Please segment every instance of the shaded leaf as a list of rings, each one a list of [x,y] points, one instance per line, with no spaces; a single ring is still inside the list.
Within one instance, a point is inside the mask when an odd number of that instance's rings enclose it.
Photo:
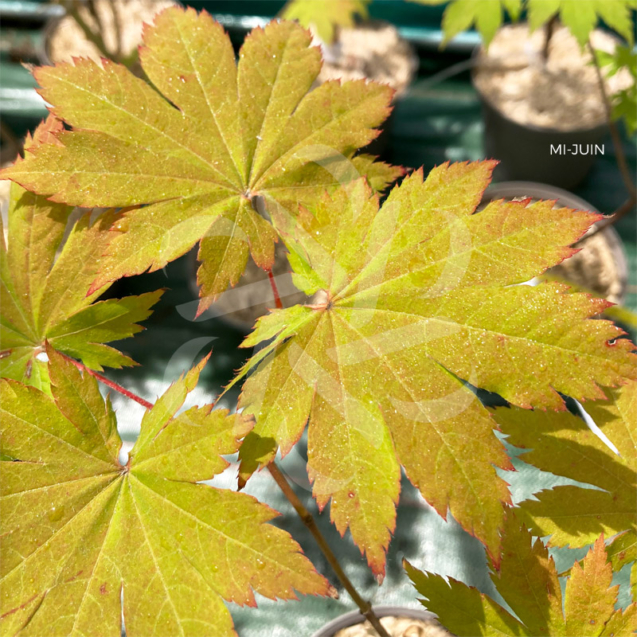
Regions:
[[[583,320],[607,306],[606,302],[583,295],[564,294],[563,285],[516,286],[574,253],[570,246],[598,217],[587,213],[553,208],[553,202],[493,202],[474,215],[495,164],[490,161],[439,166],[424,181],[419,170],[393,190],[381,208],[364,181],[353,182],[299,215],[295,235],[286,238],[295,285],[316,299],[309,305],[276,311],[260,319],[243,346],[263,345],[234,381],[256,368],[244,385],[239,405],[256,418],[255,429],[240,449],[242,480],[273,458],[278,447],[284,456],[296,444],[308,423],[308,471],[321,509],[331,500],[331,517],[342,534],[348,527],[378,577],[383,575],[385,550],[394,526],[401,465],[429,503],[444,517],[449,510],[465,529],[478,537],[495,557],[499,552],[502,503],[510,500],[507,486],[494,469],[510,466],[503,447],[493,434],[494,420],[463,381],[499,393],[516,405],[565,408],[557,391],[582,397],[602,397],[601,385],[613,385],[636,373],[631,343],[621,340],[612,348],[606,343],[623,333],[609,322]]]
[[[623,120],[626,126],[628,135],[632,136],[637,129],[637,53],[633,51],[632,47],[617,45],[612,54],[596,49],[595,54],[601,67],[605,67],[606,75],[610,77],[621,71],[630,73],[632,77],[632,84],[628,87],[621,90],[611,96],[613,120]]]
[[[257,198],[267,202],[267,207],[295,216],[299,201],[307,201],[333,187],[352,172],[351,156],[379,134],[375,129],[387,117],[393,92],[389,87],[362,81],[328,82],[308,93],[321,68],[320,50],[310,47],[311,35],[294,22],[271,22],[265,29],[257,28],[244,41],[237,66],[230,39],[208,13],[174,7],[157,14],[154,25],[145,29],[139,60],[152,85],[132,75],[126,68],[103,59],[101,66],[87,59],[37,69],[34,73],[53,112],[75,129],[56,133],[57,143],[41,144],[35,153],[2,172],[4,176],[56,201],[82,206],[143,207],[127,212],[114,226],[113,237],[92,291],[118,278],[160,268],[180,256],[201,240],[199,281],[202,295],[201,312],[229,285],[237,284],[250,253],[259,267],[272,268],[277,231],[253,206]],[[391,172],[366,166],[376,181],[384,183]]]
[[[54,400],[34,388],[8,380],[0,380],[2,461],[0,467],[2,494],[0,590],[2,635],[94,635],[120,637],[123,611],[128,636],[169,635],[219,637],[236,635],[224,600],[255,606],[254,590],[270,598],[295,599],[295,590],[307,594],[325,594],[328,587],[286,532],[267,524],[277,513],[245,495],[195,483],[221,472],[229,465],[221,456],[235,452],[251,425],[246,418],[199,406],[175,416],[186,396],[195,387],[203,362],[174,383],[142,420],[142,432],[124,467],[118,461],[120,443],[110,402],[102,400],[94,378],[81,372],[50,348],[50,371]]]
[[[559,546],[567,544],[575,548],[591,543],[601,533],[611,536],[629,529],[635,530],[637,523],[637,434],[635,430],[637,419],[637,383],[632,382],[620,388],[609,392],[610,400],[586,403],[586,410],[605,436],[615,445],[620,455],[615,454],[587,425],[583,420],[567,412],[555,414],[524,411],[517,409],[499,409],[494,412],[495,420],[514,446],[532,450],[520,457],[542,470],[595,486],[600,490],[585,489],[575,486],[560,486],[536,494],[537,500],[527,500],[521,504],[520,517],[538,536],[550,536],[549,544]]]
[[[522,5],[522,0],[453,0],[446,8],[443,15],[442,26],[444,35],[443,46],[460,33],[473,27],[480,33],[484,47],[488,47],[498,29],[502,26],[505,10],[514,21],[518,19]],[[432,5],[443,4],[446,0],[410,0],[419,4]]]
[[[89,212],[73,224],[67,239],[63,240],[71,209],[26,191],[16,184],[11,184],[7,244],[0,245],[0,302],[3,308],[0,323],[0,375],[18,380],[48,391],[47,365],[37,357],[44,352],[47,340],[55,349],[82,360],[89,368],[100,370],[105,366],[118,367],[135,364],[131,359],[105,344],[131,336],[143,329],[136,323],[148,317],[151,309],[161,295],[162,291],[121,299],[97,300],[99,294],[86,295],[94,279],[109,237],[108,229],[116,216],[111,212],[104,213],[91,225]],[[29,139],[25,147],[28,157],[34,144],[46,142],[61,129],[61,122],[50,118],[36,129],[34,140]]]
[[[330,45],[335,39],[335,29],[339,27],[352,28],[355,24],[355,20],[357,16],[364,19],[368,17],[368,10],[367,6],[371,0],[323,0],[319,2],[312,0],[290,0],[283,9],[281,13],[283,18],[297,21],[306,28],[313,26],[321,39]]]
[[[418,592],[426,598],[420,603],[436,614],[443,625],[459,637],[545,636],[558,637],[600,637],[604,635],[633,635],[636,604],[632,604],[625,612],[613,610],[617,599],[618,586],[611,586],[613,572],[606,553],[603,536],[599,537],[582,562],[575,564],[566,583],[564,607],[562,601],[562,593],[554,563],[546,547],[517,520],[514,510],[508,510],[503,531],[501,571],[497,573],[491,563],[491,578],[496,588],[519,619],[517,619],[490,597],[450,577],[448,583],[442,576],[421,572],[405,561],[405,568]]]
[[[574,2],[570,0],[527,0],[528,18],[531,31],[541,27],[555,15],[559,15],[559,19],[574,35],[582,48],[587,44],[591,31],[598,26],[600,19],[618,33],[632,45],[634,37],[631,10],[637,7],[635,0],[578,0]]]

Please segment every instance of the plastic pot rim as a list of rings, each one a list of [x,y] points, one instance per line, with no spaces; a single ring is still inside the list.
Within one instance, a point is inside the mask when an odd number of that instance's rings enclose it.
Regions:
[[[358,610],[349,612],[334,619],[315,632],[311,637],[334,637],[337,631],[342,629],[360,624],[365,621],[365,617]],[[380,617],[394,616],[397,617],[406,617],[414,619],[429,620],[436,619],[436,616],[430,612],[423,609],[393,605],[379,605],[373,607],[374,612]]]

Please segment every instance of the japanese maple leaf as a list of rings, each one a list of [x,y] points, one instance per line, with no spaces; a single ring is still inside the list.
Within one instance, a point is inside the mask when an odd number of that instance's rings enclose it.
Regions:
[[[623,532],[614,537],[607,547],[607,553],[612,565],[613,571],[618,571],[628,564],[632,564],[630,571],[630,585],[633,601],[637,600],[637,532],[634,530]]]
[[[624,611],[614,610],[619,586],[611,586],[613,571],[607,558],[603,535],[599,537],[582,562],[574,565],[566,584],[564,600],[554,562],[545,546],[520,524],[511,510],[508,511],[503,532],[503,555],[499,572],[492,566],[491,578],[500,594],[514,612],[517,618],[490,597],[452,578],[447,581],[440,575],[421,572],[405,561],[405,568],[418,592],[424,596],[423,605],[436,614],[443,625],[459,637],[498,637],[511,636],[542,637],[628,637],[634,635],[637,618],[637,606],[634,602]]]
[[[382,207],[362,179],[343,188],[298,216],[295,238],[287,239],[295,284],[308,295],[318,294],[312,304],[276,311],[262,318],[242,346],[264,345],[238,376],[258,367],[245,383],[239,405],[257,419],[241,450],[243,479],[272,459],[278,447],[285,456],[301,436],[309,419],[308,468],[315,496],[321,509],[331,500],[331,517],[342,534],[348,528],[379,578],[383,575],[385,553],[395,522],[395,507],[399,494],[400,464],[426,499],[444,517],[449,509],[462,526],[483,541],[493,556],[498,554],[503,502],[509,502],[508,485],[496,475],[496,467],[509,467],[509,459],[492,431],[496,424],[465,382],[495,392],[518,406],[565,409],[559,392],[587,399],[605,397],[599,385],[612,385],[637,375],[632,343],[621,338],[611,347],[609,342],[624,333],[608,321],[584,320],[602,311],[609,303],[580,294],[567,294],[560,284],[518,285],[573,254],[572,244],[598,217],[589,213],[553,208],[555,202],[493,202],[474,215],[496,162],[477,162],[439,166],[424,181],[419,170],[392,191]]]
[[[103,59],[101,65],[87,59],[39,68],[34,72],[45,100],[52,105],[52,112],[75,129],[57,134],[58,143],[41,145],[36,152],[1,174],[54,201],[80,206],[143,207],[126,213],[114,226],[114,236],[92,290],[121,277],[159,269],[201,240],[199,255],[202,265],[198,274],[202,297],[200,312],[229,285],[237,284],[250,253],[259,266],[267,270],[273,265],[276,230],[254,209],[265,200],[268,210],[282,208],[296,214],[299,201],[310,201],[319,193],[362,170],[377,182],[387,183],[403,172],[383,164],[371,164],[368,157],[350,159],[356,149],[363,147],[379,134],[375,129],[388,115],[393,91],[387,86],[360,81],[328,82],[309,92],[321,68],[320,49],[310,47],[311,34],[294,22],[275,22],[252,31],[241,48],[238,66],[229,38],[209,14],[173,7],[157,15],[153,26],[145,29],[139,60],[152,85],[134,76],[125,67]]]
[[[188,392],[194,390],[202,364],[174,383],[143,418],[141,432],[125,467],[117,460],[121,444],[110,402],[102,398],[94,378],[81,372],[53,350],[49,349],[53,399],[35,389],[10,380],[0,380],[2,517],[0,523],[2,538],[0,573],[1,630],[3,635],[93,635],[119,637],[122,633],[122,612],[127,636],[234,637],[232,617],[222,600],[255,606],[254,590],[269,598],[295,599],[295,590],[308,594],[326,594],[328,586],[286,532],[267,524],[277,513],[249,496],[196,483],[222,472],[229,465],[221,456],[235,452],[251,424],[247,419],[208,406],[194,407],[176,416]]]
[[[584,489],[576,486],[560,486],[535,494],[536,500],[528,500],[521,503],[520,517],[535,534],[541,536],[550,535],[550,545],[579,547],[590,543],[602,532],[609,536],[627,530],[637,531],[637,383],[632,382],[620,388],[609,392],[609,399],[587,403],[586,410],[604,434],[618,450],[619,456],[587,426],[584,420],[567,412],[549,414],[512,409],[497,409],[494,414],[495,420],[514,446],[530,450],[520,457],[527,462],[543,470],[594,486],[601,490]]]
[[[0,250],[0,376],[12,378],[48,391],[47,365],[38,358],[47,340],[55,349],[82,360],[90,369],[101,370],[102,366],[119,367],[135,364],[133,360],[103,343],[129,337],[143,329],[136,323],[149,317],[151,308],[161,296],[161,291],[142,295],[96,302],[99,292],[87,295],[109,238],[108,230],[116,215],[108,211],[91,224],[89,212],[75,222],[66,241],[63,240],[71,208],[28,192],[16,184],[11,185],[8,219],[8,246],[1,237]],[[42,143],[61,130],[61,123],[50,119],[36,130],[34,139],[28,139],[25,148],[28,157],[35,144]]]
[[[522,7],[522,0],[453,0],[446,8],[443,14],[442,25],[444,36],[443,45],[460,33],[472,27],[479,31],[486,49],[503,23],[504,11],[508,12],[513,20],[517,20]],[[447,3],[447,0],[410,0],[417,3],[427,5],[439,5]]]
[[[319,2],[312,0],[292,0],[285,5],[281,17],[292,20],[298,20],[300,24],[306,27],[314,26],[320,38],[330,45],[335,39],[335,26],[350,28],[355,25],[355,17],[368,18],[367,6],[371,0],[323,0]]]
[[[637,8],[636,0],[578,0],[574,2],[570,0],[527,0],[529,26],[532,31],[542,26],[552,18],[559,15],[560,22],[567,26],[582,48],[588,43],[591,31],[597,26],[601,19],[624,38],[632,45],[634,39],[631,9]]]

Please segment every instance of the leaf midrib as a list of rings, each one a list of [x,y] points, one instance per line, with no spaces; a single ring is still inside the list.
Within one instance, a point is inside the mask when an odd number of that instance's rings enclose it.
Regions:
[[[245,185],[238,166],[235,161],[227,141],[224,135],[223,127],[218,124],[216,111],[213,108],[201,78],[199,70],[199,65],[195,64],[189,46],[189,41],[184,36],[181,30],[179,20],[175,20],[174,22],[183,43],[190,65],[194,72],[213,120],[218,131],[231,163],[234,169],[239,182],[240,187],[243,191]],[[238,92],[236,106],[238,107]],[[237,72],[235,64],[235,77]]]
[[[158,498],[163,502],[178,510],[181,513],[192,519],[196,524],[200,525],[225,538],[229,543],[238,545],[247,551],[256,555],[261,559],[272,563],[284,571],[293,573],[289,567],[277,561],[272,557],[264,553],[259,551],[248,545],[216,528],[164,496],[142,481],[139,477],[135,476],[134,469],[129,475],[139,484],[152,493],[154,497]],[[206,488],[215,489],[217,488],[206,485],[200,485]]]
[[[184,150],[207,166],[222,178],[222,182],[230,183],[231,189],[236,190],[236,186],[227,180],[227,177],[220,172],[209,160],[195,152],[194,150],[185,146],[162,130],[145,121],[126,109],[109,101],[104,97],[90,91],[86,90],[83,86],[75,84],[62,76],[56,76],[57,80],[68,85],[81,92],[94,97],[103,103],[114,109],[119,111],[136,121],[141,125],[154,131],[159,137],[163,137],[171,142],[176,146]],[[102,133],[108,136],[125,142],[119,137],[110,133]],[[173,108],[168,103],[162,94],[162,98],[167,108]],[[106,72],[102,69],[102,73]],[[136,147],[139,144],[135,143]]]
[[[513,335],[486,328],[471,325],[455,321],[434,316],[427,316],[386,308],[371,308],[351,306],[344,307],[347,311],[351,310],[398,314],[423,319],[417,323],[430,322],[437,322],[463,328],[474,331],[481,331],[498,336],[502,336],[508,339],[514,339],[534,344],[534,345],[556,349],[582,357],[591,358],[595,360],[599,359],[608,362],[608,359],[600,355],[580,351],[557,345],[531,339],[523,336]]]

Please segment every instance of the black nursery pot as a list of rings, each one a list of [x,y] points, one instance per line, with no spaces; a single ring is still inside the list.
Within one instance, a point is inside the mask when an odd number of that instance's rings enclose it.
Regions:
[[[482,94],[475,84],[475,70],[472,77],[474,87],[480,96],[484,126],[485,156],[500,161],[495,173],[497,179],[503,181],[526,180],[570,189],[581,183],[590,171],[597,155],[603,154],[603,142],[608,132],[607,123],[588,129],[565,131],[520,124],[505,116],[489,102],[488,98]]]
[[[337,618],[325,625],[318,631],[311,636],[314,637],[334,637],[339,630],[364,623],[365,619],[359,611],[352,611]],[[375,606],[374,611],[379,618],[391,616],[430,621],[434,620],[435,616],[431,613],[423,609],[416,609],[397,606]]]

